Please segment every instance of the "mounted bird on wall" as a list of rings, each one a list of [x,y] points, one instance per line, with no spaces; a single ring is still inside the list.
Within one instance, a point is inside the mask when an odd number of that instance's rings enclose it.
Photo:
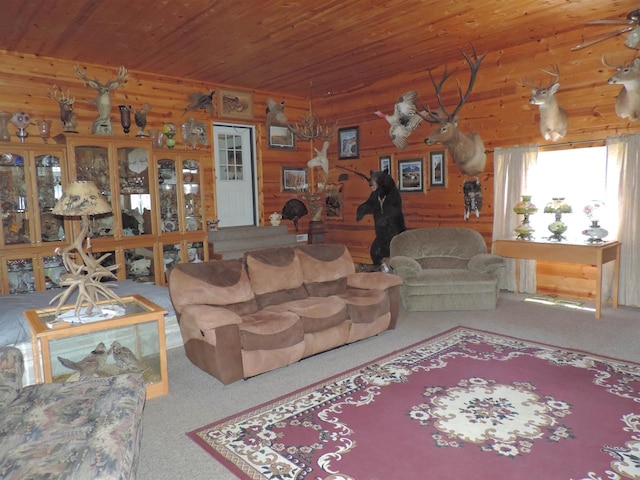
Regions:
[[[408,138],[415,128],[422,122],[423,118],[417,114],[415,102],[417,98],[417,92],[413,90],[403,94],[396,102],[394,108],[394,113],[391,115],[387,115],[380,111],[373,112],[379,117],[386,119],[390,125],[389,136],[396,147],[400,150],[406,149],[408,144]]]
[[[191,102],[184,110],[182,116],[188,111],[195,110],[205,110],[209,112],[212,117],[215,113],[213,102],[213,95],[215,94],[215,90],[211,90],[210,93],[206,94],[201,92],[197,92],[189,94],[188,96]]]
[[[279,104],[270,98],[266,98],[266,102],[267,106],[265,110],[266,116],[266,122],[267,126],[272,125],[288,125],[288,120],[284,113],[285,103],[283,99]]]

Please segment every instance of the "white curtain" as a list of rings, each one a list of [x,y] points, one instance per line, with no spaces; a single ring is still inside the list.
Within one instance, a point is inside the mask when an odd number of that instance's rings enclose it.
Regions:
[[[522,195],[530,194],[528,190],[528,173],[536,163],[539,148],[537,144],[528,146],[518,146],[510,148],[496,148],[494,152],[494,203],[493,240],[515,238],[514,229],[522,219],[513,212],[513,208],[520,200]],[[536,293],[536,260],[520,260],[520,276],[518,280],[518,292]],[[515,260],[508,258],[506,269],[500,280],[499,288],[514,291],[516,286],[515,271]],[[535,197],[533,201],[535,205]]]
[[[607,191],[618,197],[605,199],[608,213],[617,217],[617,231],[615,236],[621,243],[621,258],[618,301],[623,305],[634,306],[640,306],[640,140],[640,134],[616,136],[607,138]]]

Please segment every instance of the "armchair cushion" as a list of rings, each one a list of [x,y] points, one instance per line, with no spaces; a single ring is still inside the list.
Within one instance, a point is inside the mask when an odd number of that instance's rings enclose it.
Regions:
[[[483,273],[497,273],[501,268],[505,267],[505,261],[503,257],[486,253],[488,254],[478,254],[470,259],[467,266],[471,270]]]

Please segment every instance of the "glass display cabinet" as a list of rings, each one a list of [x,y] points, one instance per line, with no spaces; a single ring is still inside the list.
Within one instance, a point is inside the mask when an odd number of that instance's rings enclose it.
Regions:
[[[36,381],[49,383],[71,381],[86,377],[105,376],[128,372],[137,372],[142,374],[146,388],[147,398],[153,398],[168,393],[168,383],[165,338],[164,315],[168,312],[139,294],[122,298],[125,307],[124,314],[110,318],[82,323],[53,323],[56,307],[28,310],[24,314],[30,328],[32,346],[34,355]],[[99,362],[82,362],[88,355],[100,355]],[[70,305],[63,308],[63,312],[74,307]],[[100,302],[100,306],[108,306],[109,302]]]

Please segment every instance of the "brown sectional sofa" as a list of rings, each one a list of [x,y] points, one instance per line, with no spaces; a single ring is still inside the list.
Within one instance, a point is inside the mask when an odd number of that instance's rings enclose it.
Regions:
[[[393,274],[380,272],[356,273],[352,258],[346,246],[335,244],[271,248],[249,252],[241,259],[179,264],[169,271],[169,291],[178,319],[186,353],[192,363],[227,384],[290,364],[303,358],[395,328],[399,311],[401,278]]]

